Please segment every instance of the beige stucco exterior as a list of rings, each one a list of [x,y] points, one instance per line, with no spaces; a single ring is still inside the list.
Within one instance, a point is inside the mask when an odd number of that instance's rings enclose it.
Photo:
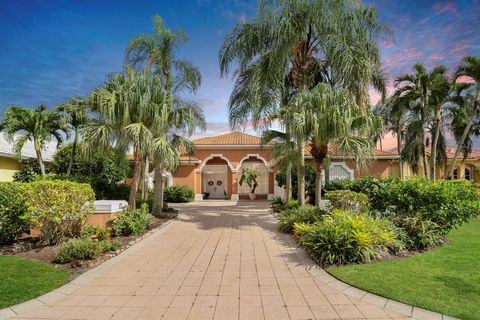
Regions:
[[[0,156],[0,182],[5,181],[12,181],[14,173],[19,170],[21,166],[20,162],[16,159],[11,157]]]

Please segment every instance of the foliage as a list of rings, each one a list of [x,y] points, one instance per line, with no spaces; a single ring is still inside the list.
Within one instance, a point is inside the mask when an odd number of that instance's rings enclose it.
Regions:
[[[24,204],[23,193],[19,185],[20,184],[10,182],[0,182],[0,244],[13,242],[18,234],[27,230],[29,225],[21,218],[27,212]]]
[[[350,190],[338,190],[336,191],[330,191],[325,194],[325,199],[330,201],[331,206],[338,209],[344,209],[353,212],[369,212],[369,199],[367,195],[362,193],[355,192]]]
[[[353,213],[346,210],[336,209],[324,216],[321,221],[313,224],[311,230],[302,236],[301,241],[314,259],[323,266],[330,265],[341,265],[349,263],[354,263],[369,262],[382,257],[391,252],[395,253],[402,250],[402,243],[397,238],[397,234],[393,225],[388,219],[374,218],[364,213]]]
[[[303,245],[303,237],[307,234],[312,233],[315,227],[314,224],[315,223],[295,222],[293,228],[293,234],[294,238],[298,241],[300,245]]]
[[[6,256],[0,255],[0,309],[5,308],[35,298],[51,291],[61,286],[67,282],[69,277],[67,272],[51,264],[33,259],[28,259],[15,256]]]
[[[93,260],[99,255],[106,252],[113,251],[117,250],[121,246],[119,242],[107,240],[100,241],[89,238],[78,238],[76,239],[71,239],[64,243],[60,249],[57,256],[56,260],[60,263],[65,263],[77,260]]]
[[[41,231],[42,237],[48,244],[53,245],[58,243],[65,239],[76,237],[80,234],[81,228],[87,217],[93,210],[94,193],[89,184],[83,184],[67,181],[55,181],[43,180],[29,183],[21,186],[24,196],[27,210],[25,218],[35,228]]]
[[[23,159],[20,161],[21,165],[21,169],[15,172],[13,176],[14,181],[19,182],[30,182],[36,179],[36,177],[40,176],[41,174],[41,170],[37,160],[32,158],[26,158],[28,159]],[[48,171],[47,168],[46,171]]]
[[[305,165],[305,189],[306,195],[309,199],[308,203],[314,203],[315,199],[315,168],[311,165]],[[293,199],[298,199],[298,176],[296,173],[296,169],[292,169],[291,173],[292,181],[292,195]],[[286,170],[281,170],[275,175],[276,183],[281,187],[286,187]]]
[[[193,190],[187,186],[183,185],[173,185],[175,186],[168,187],[164,189],[164,194],[165,202],[176,203],[183,203],[190,202],[194,200],[195,194]]]
[[[327,212],[311,205],[307,204],[294,209],[290,209],[283,211],[278,215],[279,225],[280,230],[287,233],[292,233],[295,223],[313,223],[320,220],[322,216]]]
[[[100,240],[98,241],[106,240],[110,238],[110,230],[107,228],[91,225],[87,225],[82,228],[80,235],[81,238],[88,238],[94,240]]]
[[[298,200],[292,199],[291,199],[285,202],[280,198],[280,201],[274,202],[272,204],[272,208],[274,212],[280,212],[291,209],[295,209],[301,206]]]
[[[239,184],[241,187],[244,182],[248,185],[250,189],[250,193],[255,193],[255,191],[258,185],[257,179],[260,175],[260,173],[252,169],[247,168],[243,168],[245,169],[242,169],[242,173],[240,179]]]
[[[404,217],[401,216],[392,218],[393,223],[399,228],[402,233],[406,249],[411,250],[424,250],[433,247],[439,243],[442,239],[441,234],[439,231],[439,226],[435,223],[420,216]]]
[[[138,235],[144,232],[147,228],[153,221],[153,217],[148,210],[148,205],[144,204],[138,209],[127,208],[117,214],[113,221],[112,226],[112,230],[114,235],[121,236],[127,236]]]

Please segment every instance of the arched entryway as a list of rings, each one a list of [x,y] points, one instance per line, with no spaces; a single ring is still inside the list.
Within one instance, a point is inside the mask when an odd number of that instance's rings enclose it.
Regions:
[[[204,163],[202,170],[202,193],[205,199],[227,199],[230,197],[231,193],[230,187],[231,183],[231,169],[227,160],[219,156],[215,156],[210,159]]]
[[[240,181],[240,178],[244,169],[248,168],[256,171],[260,174],[257,179],[258,185],[255,192],[257,194],[257,198],[262,199],[267,199],[272,197],[273,193],[273,172],[269,166],[265,159],[258,155],[249,155],[242,159],[238,166],[238,181]],[[238,192],[240,198],[248,198],[248,194],[250,190],[247,184],[243,184],[241,187],[238,183]]]

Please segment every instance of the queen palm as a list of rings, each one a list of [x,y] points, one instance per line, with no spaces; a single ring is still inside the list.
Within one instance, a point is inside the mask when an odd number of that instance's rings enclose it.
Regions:
[[[66,173],[67,177],[70,176],[75,158],[77,154],[78,140],[79,140],[80,132],[87,123],[89,119],[87,114],[88,106],[86,100],[82,98],[78,97],[72,97],[69,102],[61,104],[57,106],[57,110],[64,113],[68,116],[70,129],[74,131],[74,137],[72,149],[69,162]]]
[[[227,35],[219,52],[221,74],[228,74],[233,64],[239,68],[235,73],[237,77],[232,97],[240,90],[246,91],[242,99],[230,99],[229,119],[232,127],[246,121],[251,116],[254,123],[269,117],[270,112],[278,110],[280,103],[280,93],[286,78],[291,77],[293,89],[298,92],[310,89],[319,83],[327,83],[335,87],[342,87],[352,92],[359,104],[365,106],[368,100],[367,87],[372,84],[378,87],[383,87],[383,79],[380,75],[380,54],[375,40],[386,31],[385,27],[377,22],[374,8],[364,8],[358,1],[295,1],[291,0],[265,2],[260,5],[258,15],[250,22],[237,24]],[[305,138],[301,132],[293,133],[296,144],[299,161],[297,165],[299,201],[303,204],[305,193],[304,166],[304,152]]]
[[[0,126],[0,129],[6,133],[7,139],[14,142],[14,148],[19,157],[21,157],[21,152],[26,142],[30,140],[33,144],[42,175],[44,177],[46,173],[42,155],[42,150],[47,142],[48,144],[53,137],[57,140],[57,146],[61,144],[66,136],[67,130],[67,123],[65,117],[55,111],[48,111],[46,105],[40,105],[35,108],[25,108],[17,106],[10,106],[5,110],[3,122]],[[16,134],[19,138],[15,139]]]
[[[372,137],[382,130],[382,122],[380,117],[375,115],[369,110],[362,109],[356,102],[352,94],[347,89],[333,88],[326,84],[320,84],[313,89],[298,96],[295,102],[303,107],[297,108],[297,112],[292,113],[291,124],[296,127],[295,131],[303,130],[311,149],[311,154],[314,160],[316,169],[315,190],[315,205],[320,206],[322,184],[325,160],[329,157],[329,150],[333,148],[344,155],[354,155],[361,166],[373,149],[374,143]]]
[[[163,171],[176,168],[178,155],[173,155],[171,147],[177,144],[182,145],[189,145],[186,140],[180,141],[180,136],[173,134],[178,130],[183,131],[184,135],[190,136],[196,128],[205,128],[205,122],[203,114],[196,104],[181,97],[183,92],[193,93],[199,88],[201,81],[201,75],[198,69],[190,61],[176,58],[176,52],[187,40],[186,34],[181,31],[174,31],[164,26],[163,21],[158,15],[153,18],[154,32],[150,35],[140,35],[130,41],[126,56],[126,62],[131,65],[142,68],[146,74],[152,72],[161,78],[163,86],[172,98],[168,107],[160,111],[162,115],[161,124],[155,133],[157,141],[157,151],[152,154],[156,155],[155,164],[154,213],[160,215],[163,205]],[[161,146],[165,148],[163,152],[158,151]]]

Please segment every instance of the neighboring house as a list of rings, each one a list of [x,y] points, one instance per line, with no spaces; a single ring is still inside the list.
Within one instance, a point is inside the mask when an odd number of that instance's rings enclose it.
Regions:
[[[230,199],[234,200],[247,197],[249,190],[247,185],[239,186],[242,168],[251,168],[259,172],[258,185],[256,192],[259,198],[266,198],[271,199],[275,196],[284,196],[284,191],[275,183],[275,176],[277,169],[272,161],[269,151],[271,145],[262,145],[259,137],[239,132],[233,132],[225,134],[193,140],[196,150],[193,156],[182,156],[180,167],[172,175],[174,185],[187,185],[195,191],[196,200],[203,200],[207,195],[209,199]],[[399,159],[397,154],[390,152],[375,150],[366,167],[362,169],[357,168],[354,157],[341,155],[336,150],[331,150],[331,161],[329,171],[330,179],[347,178],[352,178],[369,175],[386,177],[392,175],[392,164]],[[306,148],[305,155],[307,163],[313,161],[308,148]]]
[[[0,182],[5,181],[12,181],[15,172],[21,169],[21,164],[17,154],[15,153],[13,143],[8,141],[4,133],[0,133]],[[42,154],[44,162],[52,162],[56,151],[56,144],[51,143],[44,149]],[[27,141],[22,150],[22,158],[36,158],[36,154],[31,141]]]

